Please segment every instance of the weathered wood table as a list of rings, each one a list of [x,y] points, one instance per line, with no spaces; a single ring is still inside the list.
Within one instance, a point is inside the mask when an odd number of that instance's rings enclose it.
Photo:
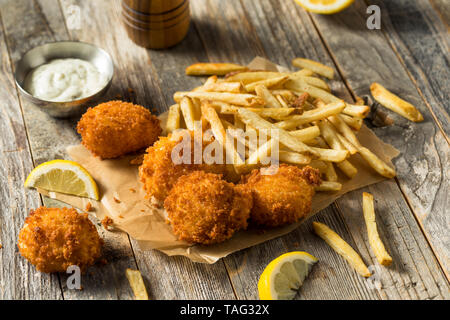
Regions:
[[[0,299],[133,299],[125,274],[125,268],[140,268],[152,299],[257,299],[257,279],[269,261],[288,251],[305,250],[321,259],[297,296],[301,299],[449,299],[450,240],[449,155],[449,47],[448,27],[450,6],[446,0],[421,0],[369,1],[381,7],[382,30],[369,30],[366,26],[366,1],[358,1],[342,13],[331,16],[309,14],[291,0],[192,0],[191,5],[193,20],[188,37],[180,44],[170,50],[152,51],[137,47],[128,39],[120,21],[120,2],[116,0],[0,0],[0,50],[1,64],[0,83],[0,244]],[[62,205],[40,197],[38,192],[23,189],[24,180],[33,167],[49,159],[66,158],[65,147],[80,141],[74,129],[78,119],[64,120],[53,119],[20,97],[13,79],[14,65],[27,50],[40,44],[69,39],[93,43],[107,50],[115,60],[116,74],[106,100],[121,95],[123,99],[163,111],[171,104],[173,91],[192,88],[200,83],[201,79],[184,76],[184,67],[198,61],[248,63],[256,56],[262,56],[281,65],[290,66],[291,59],[298,56],[314,59],[335,67],[339,75],[332,85],[333,92],[348,100],[368,94],[370,84],[376,80],[417,106],[426,119],[419,124],[406,121],[389,112],[395,121],[394,125],[373,128],[377,135],[400,150],[401,154],[395,161],[399,177],[363,189],[375,195],[380,234],[395,262],[390,268],[375,267],[376,278],[382,286],[374,285],[377,281],[363,279],[321,240],[313,234],[310,220],[288,235],[233,254],[212,265],[196,264],[183,257],[168,257],[158,251],[141,251],[126,234],[100,231],[106,243],[105,254],[108,265],[93,267],[82,279],[83,290],[67,290],[65,274],[41,274],[18,254],[16,243],[18,233],[29,210],[44,204],[50,206]],[[368,244],[361,206],[361,190],[347,194],[314,218],[331,226],[360,253],[367,265],[378,265]],[[81,21],[72,19],[79,9]]]

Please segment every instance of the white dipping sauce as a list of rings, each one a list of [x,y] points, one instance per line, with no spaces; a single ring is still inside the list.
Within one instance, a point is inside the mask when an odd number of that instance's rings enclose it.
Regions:
[[[45,100],[55,102],[68,102],[84,98],[92,95],[101,90],[107,83],[108,79],[92,64],[86,60],[67,58],[69,59],[57,59],[38,67],[30,72],[25,81],[25,90],[35,97]]]

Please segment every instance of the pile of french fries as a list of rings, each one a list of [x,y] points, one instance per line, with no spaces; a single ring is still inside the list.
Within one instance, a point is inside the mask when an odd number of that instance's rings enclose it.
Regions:
[[[355,103],[348,103],[332,94],[329,86],[323,78],[332,79],[335,73],[332,68],[307,59],[295,58],[292,64],[301,69],[294,72],[254,71],[240,65],[225,63],[200,63],[189,66],[186,70],[187,75],[208,75],[209,77],[203,85],[190,91],[176,92],[174,96],[175,104],[170,107],[166,125],[167,134],[183,127],[193,131],[196,121],[201,121],[202,129],[210,128],[214,137],[224,148],[226,155],[234,159],[233,165],[237,174],[245,173],[259,165],[263,154],[271,152],[275,145],[279,145],[279,162],[302,166],[309,165],[320,170],[324,181],[317,189],[321,191],[339,191],[343,185],[338,181],[337,169],[350,179],[354,177],[358,171],[349,158],[357,153],[377,172],[384,177],[391,178],[395,176],[395,170],[384,162],[370,150],[362,145],[356,135],[370,110],[361,99]],[[268,133],[275,129],[278,134],[269,138],[268,142],[260,146],[252,144],[249,138],[252,130],[259,135],[263,130]],[[245,153],[238,152],[236,145],[226,138],[227,129],[241,129],[244,135],[236,135],[237,143],[245,146]]]

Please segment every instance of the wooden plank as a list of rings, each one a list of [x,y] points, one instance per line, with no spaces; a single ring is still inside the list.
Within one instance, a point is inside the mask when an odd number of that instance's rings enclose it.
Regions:
[[[429,1],[433,7],[440,17],[442,21],[448,29],[450,21],[450,7],[447,0],[429,0]]]
[[[330,65],[333,65],[318,36],[314,34],[314,26],[305,12],[290,2],[266,1],[243,1],[244,13],[240,15],[238,20],[243,23],[234,26],[242,32],[247,24],[251,25],[251,29],[255,30],[269,59],[278,63],[289,66],[291,59],[296,56],[302,56],[318,60]],[[389,298],[409,299],[426,296],[418,288],[427,288],[429,294],[425,297],[442,297],[448,286],[430,249],[426,247],[422,250],[412,250],[416,254],[411,257],[409,253],[401,251],[398,258],[399,265],[405,263],[411,266],[407,272],[399,272],[394,269],[388,269],[381,276],[381,282],[385,285],[378,292],[379,297],[384,299]],[[235,254],[225,259],[231,273],[231,279],[239,297],[245,297],[250,292],[255,297],[257,278],[264,267],[257,262],[264,256],[268,246],[262,245]],[[367,264],[376,264],[362,236],[366,230],[363,223],[355,224],[347,212],[339,209],[344,207],[344,204],[350,201],[361,201],[358,193],[351,193],[341,198],[338,202],[338,208],[333,208],[333,214],[322,212],[317,218],[325,217],[333,220],[329,223],[345,233],[350,231],[353,242]],[[395,243],[400,243],[405,247],[411,247],[411,238],[420,244],[426,242],[416,223],[415,228],[411,227],[400,230],[392,230],[390,238]],[[403,219],[414,225],[414,218],[403,202],[392,203],[396,219]],[[383,182],[370,188],[376,198],[383,198],[391,182]],[[352,282],[346,277],[332,275],[328,272],[329,277],[336,277],[333,288],[348,288]],[[362,283],[359,291],[360,297],[369,296],[374,299],[377,295],[373,293],[367,283]],[[282,253],[299,248],[292,245],[277,248],[271,257],[273,258]],[[287,237],[307,237],[308,230],[302,227]],[[402,199],[401,191],[394,186],[389,188],[390,195],[396,199]],[[317,298],[325,296],[334,297],[333,291],[325,293],[315,293]],[[436,285],[429,284],[428,279],[433,279],[434,273],[438,273]],[[419,278],[420,285],[411,286],[411,279]],[[426,281],[420,278],[418,270],[428,270],[423,276]],[[348,99],[348,93],[338,92],[341,97]],[[425,258],[431,261],[430,268],[425,263]],[[315,240],[314,246],[321,245],[320,240]],[[210,38],[219,38],[218,34],[212,34]],[[221,47],[216,50],[223,52],[227,48]],[[240,51],[245,52],[250,48],[242,47]],[[244,255],[249,252],[258,252],[253,255]],[[234,274],[232,270],[239,270],[238,275]],[[339,83],[333,83],[333,91]],[[322,259],[328,262],[329,257]],[[347,44],[348,49],[354,47]],[[248,37],[253,36],[249,31]],[[263,264],[271,261],[267,259]],[[303,250],[303,242],[300,242]],[[280,47],[284,50],[275,49]],[[247,17],[248,21],[243,21]]]
[[[187,81],[184,72],[185,66],[196,60],[205,58],[204,50],[198,37],[192,29],[188,37],[183,43],[169,51],[149,51],[138,47],[129,40],[123,27],[117,24],[120,18],[120,2],[115,2],[112,6],[110,1],[63,1],[63,9],[69,5],[76,5],[80,7],[84,18],[88,13],[90,18],[83,21],[81,30],[70,30],[72,37],[79,40],[92,42],[106,49],[112,56],[116,66],[115,76],[116,86],[109,90],[111,95],[127,91],[128,86],[133,89],[132,101],[157,109],[158,113],[164,111],[173,100],[172,96],[175,91],[185,89],[188,84],[195,85],[192,81]],[[168,257],[157,251],[143,251],[139,249],[136,243],[132,241],[137,264],[143,275],[152,299],[234,299],[235,297],[225,268],[221,262],[211,265],[194,263],[185,258],[177,257]]]
[[[19,299],[62,299],[61,291],[58,276],[39,273],[24,259],[20,256],[17,246],[17,240],[19,232],[23,225],[24,221],[30,210],[40,205],[40,199],[39,195],[23,188],[23,182],[33,165],[25,128],[16,91],[2,25],[0,25],[0,58],[2,71],[0,75],[0,99],[2,103],[0,118],[0,176],[0,243],[2,247],[0,251],[0,300]]]
[[[438,13],[434,10],[429,1],[409,1],[401,0],[388,2],[376,1],[370,3],[380,6],[382,15],[383,31],[409,73],[434,115],[434,120],[438,123],[448,142],[450,133],[450,105],[449,100],[450,84],[448,80],[450,77],[448,29],[440,19]]]
[[[448,145],[444,136],[435,122],[418,91],[381,31],[377,30],[369,30],[365,27],[366,7],[362,2],[356,2],[353,6],[341,13],[330,17],[324,17],[317,15],[311,15],[326,44],[330,49],[338,64],[341,72],[354,93],[358,95],[368,94],[370,84],[375,81],[381,83],[418,107],[424,116],[426,121],[419,123],[412,123],[384,109],[380,110],[392,117],[395,121],[394,125],[387,127],[374,128],[375,133],[386,142],[390,143],[401,151],[401,156],[394,160],[398,174],[397,178],[401,189],[434,250],[447,275],[450,265],[449,254],[450,242],[448,218],[446,213],[450,203],[448,196],[450,179],[447,167],[449,160]],[[347,50],[347,48],[358,48],[358,50]],[[355,72],[355,70],[364,70],[364,72]]]
[[[9,0],[2,2],[0,9],[3,14],[3,20],[11,58],[13,63],[17,62],[25,51],[37,45],[49,42],[68,39],[68,37],[58,2],[54,0],[28,1],[27,0],[13,1]],[[104,267],[95,266],[90,269],[91,274],[84,275],[81,280],[84,291],[68,290],[65,284],[66,275],[61,274],[61,280],[65,299],[81,299],[85,298],[100,299],[132,299],[133,295],[127,282],[123,281],[125,269],[129,267],[135,267],[135,262],[127,235],[123,234],[116,236],[104,232],[99,228],[105,242],[104,258],[108,261],[108,265]],[[63,120],[51,118],[35,106],[21,99],[26,126],[34,159],[36,165],[42,162],[58,158],[62,159],[66,158],[65,147],[71,144],[79,143],[79,139],[74,129],[77,119]],[[44,205],[51,206],[60,206],[63,204],[44,198]],[[27,167],[25,174],[30,172],[32,167]],[[25,15],[28,19],[16,19]],[[33,196],[39,197],[37,193],[32,191]],[[30,287],[29,296],[34,295]],[[33,207],[37,207],[39,203],[33,203]],[[17,181],[23,183],[24,177]],[[21,258],[22,263],[26,264]]]

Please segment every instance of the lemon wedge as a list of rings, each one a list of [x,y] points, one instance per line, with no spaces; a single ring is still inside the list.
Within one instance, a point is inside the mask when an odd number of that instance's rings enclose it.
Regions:
[[[99,195],[98,188],[94,180],[85,168],[76,162],[67,160],[54,160],[43,163],[32,170],[25,182],[25,188],[41,188],[45,190],[85,197],[97,200],[99,199]]]
[[[269,263],[261,275],[258,284],[259,296],[261,300],[292,300],[297,293],[296,291],[301,287],[305,279],[309,273],[312,267],[318,260],[317,258],[305,252],[295,251],[280,256]]]
[[[298,4],[307,10],[315,13],[324,14],[333,14],[341,11],[348,7],[348,6],[354,2],[354,0],[295,0]]]

